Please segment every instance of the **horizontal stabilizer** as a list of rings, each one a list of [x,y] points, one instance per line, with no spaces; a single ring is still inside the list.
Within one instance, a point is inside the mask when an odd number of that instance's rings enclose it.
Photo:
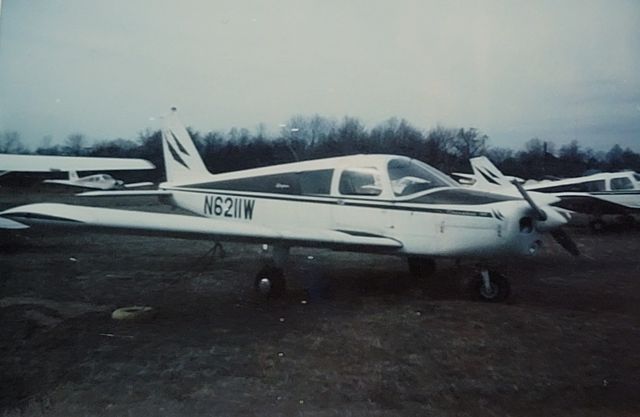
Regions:
[[[283,242],[293,246],[322,247],[341,249],[373,250],[378,249],[397,249],[402,247],[402,243],[394,239],[381,236],[365,236],[334,230],[303,228],[271,228],[244,222],[235,222],[185,215],[157,213],[70,205],[53,203],[36,203],[12,208],[0,213],[0,215],[9,217],[33,226],[37,225],[55,227],[85,227],[92,231],[111,232],[131,234],[213,240],[228,240],[261,243]]]

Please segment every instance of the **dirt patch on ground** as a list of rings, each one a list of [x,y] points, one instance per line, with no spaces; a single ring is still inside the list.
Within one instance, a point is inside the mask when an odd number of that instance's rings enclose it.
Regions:
[[[289,293],[282,301],[264,301],[254,294],[251,281],[260,266],[258,246],[227,244],[225,259],[205,257],[212,243],[93,234],[41,236],[26,233],[0,243],[0,415],[59,416],[185,415],[264,416],[375,416],[420,415],[491,416],[518,415],[632,416],[640,414],[640,261],[638,254],[640,235],[637,231],[592,235],[581,229],[570,229],[584,255],[573,259],[550,241],[538,258],[497,261],[494,267],[512,279],[513,295],[506,304],[495,305],[469,301],[464,285],[474,266],[443,261],[430,282],[417,282],[410,276],[404,260],[393,257],[295,249],[287,270]],[[110,318],[112,309],[132,305],[150,305],[157,311],[153,318],[140,321],[117,321]],[[4,194],[0,202],[9,205],[18,199]],[[128,201],[131,206],[144,208],[145,201]]]

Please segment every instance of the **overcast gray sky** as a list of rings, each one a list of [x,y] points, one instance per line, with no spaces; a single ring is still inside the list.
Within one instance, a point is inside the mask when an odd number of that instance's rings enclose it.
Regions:
[[[640,0],[577,1],[287,0],[203,1],[135,0],[90,1],[82,0],[3,0],[0,21],[0,130],[17,130],[29,146],[38,146],[46,134],[60,144],[69,133],[82,132],[92,139],[135,138],[140,130],[160,127],[149,117],[166,113],[172,104],[179,108],[183,121],[200,131],[227,130],[234,126],[252,129],[262,122],[273,131],[293,114],[359,117],[369,128],[390,117],[406,118],[417,127],[477,127],[490,136],[492,145],[520,148],[532,136],[562,144],[574,139],[597,149],[607,149],[615,143],[640,151]]]

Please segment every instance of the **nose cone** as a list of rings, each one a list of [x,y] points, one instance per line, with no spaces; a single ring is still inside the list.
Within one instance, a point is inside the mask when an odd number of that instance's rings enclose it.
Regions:
[[[546,232],[555,229],[564,225],[572,218],[569,212],[565,210],[548,206],[543,209],[545,213],[547,218],[543,221],[539,219],[536,223],[536,229],[541,232]]]

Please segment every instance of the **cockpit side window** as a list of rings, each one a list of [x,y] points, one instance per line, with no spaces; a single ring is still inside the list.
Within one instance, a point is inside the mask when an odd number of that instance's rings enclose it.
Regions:
[[[434,188],[449,187],[458,187],[457,183],[437,170],[419,161],[406,158],[397,158],[389,161],[388,166],[388,171],[393,191],[396,196],[404,196],[414,194],[418,192]]]
[[[612,178],[610,183],[612,191],[613,190],[626,190],[633,189],[634,187],[630,179],[626,177],[620,177],[616,178]]]
[[[382,191],[381,178],[377,169],[373,168],[354,168],[344,170],[341,175],[339,185],[339,192],[344,195],[360,195],[375,196],[380,195]]]

